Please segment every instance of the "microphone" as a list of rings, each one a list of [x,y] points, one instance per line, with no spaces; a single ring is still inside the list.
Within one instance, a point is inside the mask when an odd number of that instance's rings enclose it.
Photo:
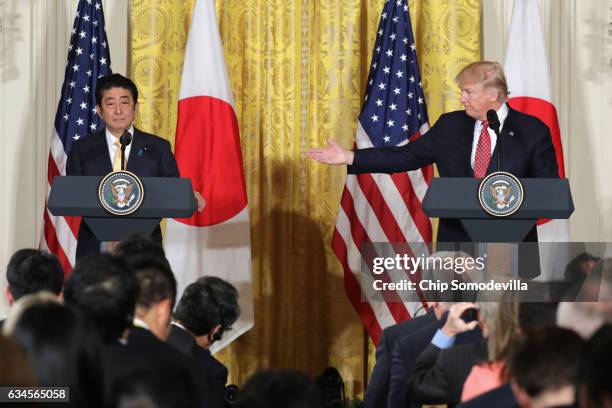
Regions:
[[[132,137],[128,131],[128,129],[126,129],[122,135],[119,139],[119,140],[121,147],[121,171],[125,170],[125,150],[128,145],[130,145],[131,141],[132,141]]]
[[[500,133],[500,123],[496,111],[492,109],[491,109],[486,112],[487,119],[489,123],[489,127],[493,130],[498,137],[499,137]]]
[[[126,129],[123,134],[120,138],[119,140],[122,147],[122,149],[124,149],[130,144],[132,140],[132,136],[130,134],[127,129]]]
[[[500,128],[500,124],[498,116],[495,110],[491,109],[486,112],[487,119],[489,123],[489,127],[494,131],[497,136],[497,144],[496,148],[497,152],[497,171],[500,172],[501,170],[501,145]]]

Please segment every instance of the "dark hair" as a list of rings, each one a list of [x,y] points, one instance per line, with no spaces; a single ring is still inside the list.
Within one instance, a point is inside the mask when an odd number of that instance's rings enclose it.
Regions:
[[[14,299],[17,300],[27,294],[31,294],[46,290],[58,295],[61,293],[64,281],[64,275],[62,267],[58,260],[54,255],[34,249],[22,249],[15,252],[10,259],[7,268],[7,280],[10,292]]]
[[[117,73],[113,73],[99,78],[97,81],[95,93],[96,93],[96,104],[100,106],[102,105],[102,103],[104,92],[112,88],[120,88],[127,89],[131,94],[135,104],[138,102],[138,91],[136,86],[134,82],[130,79],[122,75]]]
[[[64,295],[66,303],[74,305],[81,309],[96,325],[100,331],[105,342],[111,342],[117,340],[123,333],[125,329],[131,326],[138,290],[137,284],[125,261],[121,258],[108,254],[101,254],[85,257],[78,261],[73,271],[66,281]]]
[[[585,252],[583,252],[571,260],[567,265],[564,272],[564,280],[569,282],[578,283],[582,283],[587,277],[590,271],[589,263],[596,263],[602,259]]]
[[[166,259],[164,250],[162,246],[156,242],[153,241],[149,235],[141,234],[134,234],[122,240],[115,248],[114,253],[127,259],[129,264],[129,258],[133,256],[139,256],[148,255]]]
[[[220,329],[214,340],[220,340],[223,332],[229,330],[240,314],[240,309],[238,303],[238,293],[235,287],[221,278],[210,276],[199,279],[186,288],[177,306],[174,316],[188,330],[196,336],[208,335],[215,326],[220,325]]]
[[[315,384],[305,375],[296,371],[288,370],[286,371],[260,371],[249,378],[242,390],[241,390],[235,403],[235,408],[318,408],[322,406],[319,391]]]
[[[91,330],[90,323],[76,310],[58,303],[45,303],[35,304],[25,309],[17,321],[12,336],[26,351],[38,381],[38,386],[57,386],[70,387],[70,401],[73,406],[103,407],[103,382],[101,370],[100,341],[96,334],[95,330]]]
[[[141,255],[141,256],[130,257],[128,261],[131,267],[139,289],[136,304],[147,309],[159,302],[166,299],[170,299],[173,307],[176,298],[177,288],[177,283],[173,273],[167,261],[154,256]]]
[[[581,337],[576,333],[567,329],[556,327],[546,327],[529,331],[519,340],[511,351],[508,360],[508,370],[510,375],[516,382],[530,397],[534,397],[547,390],[553,390],[568,385],[574,385],[576,378],[579,358],[583,345]]]
[[[577,383],[579,388],[578,393],[581,398],[586,398],[594,407],[604,406],[604,399],[612,400],[612,393],[610,390],[610,368],[612,365],[612,325],[607,324],[600,327],[586,343],[578,371],[578,379]]]

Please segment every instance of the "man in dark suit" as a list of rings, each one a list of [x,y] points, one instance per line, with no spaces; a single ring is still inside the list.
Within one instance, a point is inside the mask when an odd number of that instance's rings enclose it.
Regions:
[[[119,74],[110,74],[99,79],[96,86],[96,111],[105,122],[105,128],[74,142],[67,159],[66,168],[66,175],[103,176],[113,171],[120,170],[121,166],[119,138],[127,131],[131,136],[133,141],[125,148],[126,169],[140,177],[179,177],[179,171],[169,142],[157,136],[143,132],[133,127],[138,105],[138,91],[133,81]],[[86,254],[99,252],[99,242],[85,223],[81,223],[79,231],[76,255],[77,259]],[[158,225],[151,236],[154,240],[161,243],[161,230]],[[196,193],[199,210],[203,209],[203,199]]]
[[[482,337],[488,337],[487,328],[491,323],[496,311],[495,302],[479,302],[479,319],[467,322],[462,319],[462,315],[468,310],[477,307],[472,303],[463,302],[455,304],[450,308],[447,319],[442,329],[437,330],[431,341],[416,359],[412,376],[408,379],[407,390],[413,400],[422,404],[444,404],[452,406],[459,402],[463,385],[472,367],[476,363],[487,359],[487,343],[483,340],[470,342],[453,347],[458,334],[473,331],[480,323],[483,327]]]
[[[223,332],[230,329],[239,316],[238,293],[235,287],[229,283],[217,277],[209,276],[198,279],[187,287],[177,306],[168,339],[169,343],[198,363],[209,375],[214,395],[224,395],[228,374],[228,370],[223,364],[213,357],[209,350],[211,345],[222,338]]]
[[[353,174],[374,172],[383,173],[392,173],[418,169],[434,162],[441,177],[482,177],[497,170],[497,150],[501,144],[501,170],[522,178],[558,178],[558,170],[554,148],[548,127],[538,119],[514,110],[507,105],[508,90],[502,67],[498,62],[479,61],[466,66],[456,78],[465,110],[444,114],[428,132],[415,141],[399,147],[393,146],[348,151],[330,139],[326,148],[310,149],[310,157],[323,163],[348,165],[348,172]],[[471,240],[458,220],[441,219],[438,231],[438,242],[465,242]],[[501,143],[497,144],[497,135],[489,127],[486,114],[489,110],[495,110],[500,121]],[[526,239],[532,241],[538,240],[535,228]]]
[[[366,408],[383,408],[387,407],[387,399],[389,392],[391,359],[393,351],[397,342],[402,338],[418,331],[422,328],[432,325],[438,325],[439,320],[447,309],[449,305],[445,303],[431,302],[429,311],[425,315],[419,316],[403,322],[398,323],[383,330],[379,344],[376,351],[376,362],[366,389],[364,397],[364,404]]]

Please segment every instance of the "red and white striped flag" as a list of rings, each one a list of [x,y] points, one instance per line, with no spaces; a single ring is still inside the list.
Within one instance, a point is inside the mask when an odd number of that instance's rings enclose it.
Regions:
[[[194,189],[200,193],[207,202],[203,213],[196,212],[190,219],[167,219],[164,247],[178,282],[178,294],[181,295],[186,286],[205,275],[217,276],[231,283],[238,289],[241,315],[231,331],[225,333],[222,340],[213,344],[212,352],[217,351],[251,328],[254,320],[253,310],[250,237],[250,227],[239,131],[221,40],[217,25],[214,0],[198,0],[195,5],[186,47],[179,98],[178,115],[175,145],[175,155],[181,176],[190,178]]]
[[[563,150],[556,108],[552,102],[551,84],[549,67],[539,13],[537,0],[515,0],[509,33],[509,37],[504,69],[510,93],[509,105],[514,109],[539,118],[549,127],[556,155],[560,178],[565,178]],[[569,220],[539,220],[538,225],[538,242],[570,242]],[[543,244],[540,248],[540,260],[543,279],[549,278],[553,270],[557,270],[565,266],[567,256],[560,246],[554,246]]]
[[[419,298],[407,299],[388,293],[378,301],[369,295],[371,284],[369,277],[360,271],[362,259],[371,258],[366,248],[368,244],[377,242],[408,243],[409,252],[417,252],[409,243],[432,242],[432,223],[420,206],[433,174],[432,165],[419,170],[388,175],[384,174],[370,174],[348,175],[332,240],[332,247],[343,267],[345,288],[348,296],[374,343],[378,344],[382,329],[401,321],[411,318],[423,306]],[[364,104],[358,122],[356,141],[357,148],[402,145],[414,140],[428,130],[428,116],[420,76],[407,1],[386,1],[382,12],[369,73]],[[408,276],[388,274],[385,279],[395,281]],[[420,244],[416,255],[420,256],[425,245]]]
[[[80,0],[71,32],[64,80],[54,124],[48,161],[48,194],[54,177],[64,175],[67,156],[74,141],[86,136],[103,127],[104,123],[95,110],[96,103],[95,96],[97,78],[111,73],[109,48],[107,43],[102,1]],[[62,265],[66,274],[70,272],[75,263],[77,238],[81,217],[53,216],[45,204],[44,223],[40,247],[56,255]]]

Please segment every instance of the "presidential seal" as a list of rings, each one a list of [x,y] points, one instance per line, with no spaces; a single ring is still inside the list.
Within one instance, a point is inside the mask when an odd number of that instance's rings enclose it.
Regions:
[[[480,184],[478,192],[478,196],[481,207],[488,213],[497,217],[505,217],[514,214],[522,205],[524,198],[524,190],[522,184],[518,178],[511,174],[506,172],[494,172],[483,179]]]
[[[108,174],[100,182],[98,190],[98,196],[100,204],[103,208],[112,214],[120,216],[131,214],[140,208],[144,198],[144,189],[141,180],[133,173],[126,171],[116,171]]]

